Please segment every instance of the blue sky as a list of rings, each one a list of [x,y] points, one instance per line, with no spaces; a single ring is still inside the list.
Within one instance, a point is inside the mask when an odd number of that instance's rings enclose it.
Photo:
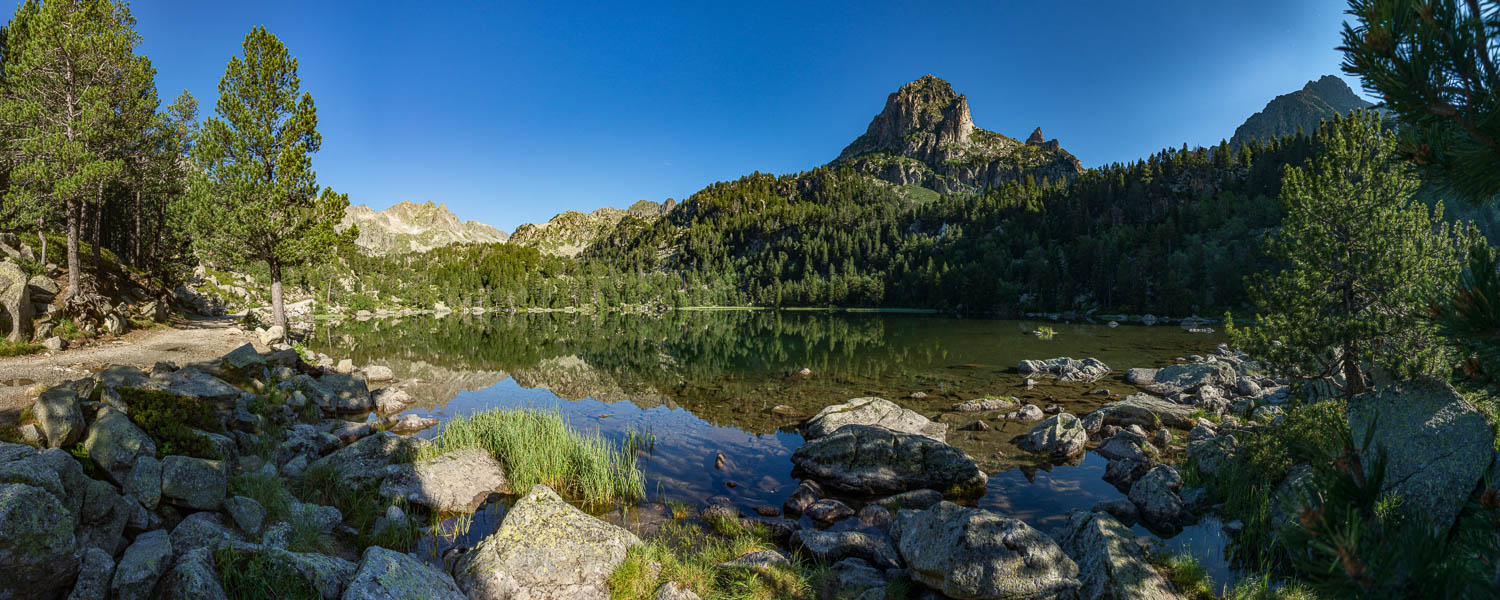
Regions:
[[[1338,34],[1345,4],[1334,0],[1103,2],[679,3],[330,2],[139,0],[131,5],[165,102],[187,88],[210,113],[225,64],[253,25],[266,25],[300,60],[302,83],[316,101],[325,145],[313,159],[320,183],[349,194],[352,202],[382,208],[403,200],[445,202],[463,219],[477,219],[507,230],[566,210],[628,205],[638,199],[684,198],[707,184],[757,171],[783,174],[824,164],[863,131],[890,92],[927,72],[945,78],[969,99],[976,125],[1022,139],[1037,125],[1090,166],[1139,158],[1165,147],[1216,143],[1271,98],[1324,74],[1339,73]]]

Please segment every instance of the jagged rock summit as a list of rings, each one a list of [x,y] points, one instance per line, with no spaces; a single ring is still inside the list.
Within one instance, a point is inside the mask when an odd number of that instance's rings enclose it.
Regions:
[[[1371,103],[1359,98],[1342,79],[1333,75],[1326,75],[1316,80],[1310,81],[1300,90],[1278,96],[1238,127],[1229,142],[1232,148],[1257,138],[1263,140],[1295,133],[1299,127],[1309,136],[1323,120],[1358,109],[1372,107]]]
[[[510,238],[505,232],[477,221],[461,221],[443,204],[429,203],[400,202],[382,211],[376,211],[365,205],[352,205],[347,208],[344,216],[337,228],[342,231],[353,225],[358,225],[359,235],[355,243],[371,254],[381,255],[396,252],[422,252],[442,246],[461,243],[503,243]]]
[[[1084,170],[1078,160],[1062,148],[1057,140],[1044,141],[1039,127],[1025,143],[975,126],[966,97],[955,92],[950,83],[931,75],[927,75],[903,86],[889,96],[884,108],[871,122],[866,132],[844,149],[831,165],[850,167],[867,174],[899,185],[916,184],[944,193],[967,193],[1031,175],[1053,179],[1068,178]]]

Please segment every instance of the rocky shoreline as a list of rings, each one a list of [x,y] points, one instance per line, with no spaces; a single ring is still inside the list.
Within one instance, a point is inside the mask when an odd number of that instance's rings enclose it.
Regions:
[[[647,536],[642,528],[608,522],[571,506],[546,485],[514,490],[496,457],[476,448],[421,458],[431,442],[409,435],[437,423],[401,412],[409,400],[397,386],[371,391],[369,383],[391,380],[390,370],[322,357],[313,365],[289,347],[262,354],[247,344],[214,361],[179,368],[162,362],[148,371],[119,365],[41,392],[21,430],[27,444],[0,443],[0,568],[11,575],[0,586],[4,598],[227,598],[243,565],[267,565],[296,574],[322,598],[609,598],[610,575]],[[732,522],[767,534],[777,544],[719,565],[722,570],[819,564],[821,597],[875,599],[893,585],[918,598],[1183,598],[1152,563],[1148,542],[1129,530],[1136,523],[1167,537],[1217,509],[1203,488],[1187,485],[1175,464],[1185,457],[1202,476],[1234,457],[1239,433],[1277,425],[1290,395],[1284,381],[1260,375],[1254,362],[1222,346],[1217,352],[1160,368],[1129,369],[1124,378],[1144,391],[1106,402],[1082,416],[997,398],[961,403],[952,412],[979,418],[1036,421],[1016,444],[1046,460],[1067,461],[1089,449],[1109,460],[1105,478],[1126,496],[1068,514],[1064,526],[1047,532],[1000,513],[965,505],[984,492],[987,475],[973,458],[946,441],[960,430],[881,398],[859,398],[825,408],[800,425],[805,442],[792,456],[793,474],[803,480],[780,507],[760,506],[749,512],[711,500],[690,520],[700,523]],[[443,527],[435,517],[466,514],[507,496],[515,499],[496,529],[472,547],[453,546],[439,560],[379,545],[395,532],[426,536]],[[310,481],[346,494],[364,494],[386,508],[363,517],[288,494],[253,498],[247,482]],[[1112,371],[1100,361],[1061,358],[1023,362],[1017,369],[1030,376],[1094,382]],[[697,598],[677,581],[662,582],[656,598]],[[334,541],[310,548],[308,534]],[[343,420],[373,413],[387,416],[371,421]],[[1425,397],[1443,398],[1442,390],[1424,390]]]

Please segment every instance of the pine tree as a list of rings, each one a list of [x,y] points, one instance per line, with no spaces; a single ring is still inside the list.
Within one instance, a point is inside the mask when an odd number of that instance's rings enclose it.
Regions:
[[[1395,154],[1395,137],[1383,131],[1378,113],[1363,111],[1323,123],[1312,140],[1320,150],[1306,166],[1285,168],[1280,199],[1288,214],[1266,249],[1286,267],[1249,281],[1261,326],[1233,331],[1234,342],[1286,375],[1308,378],[1342,378],[1345,394],[1354,395],[1367,389],[1367,362],[1402,377],[1439,372],[1448,357],[1424,314],[1431,296],[1453,285],[1465,254],[1478,240],[1472,228],[1451,227],[1442,221],[1441,204],[1431,211],[1412,197],[1420,183],[1409,165]]]
[[[1397,115],[1404,126],[1402,152],[1415,160],[1432,182],[1442,185],[1473,201],[1489,201],[1500,193],[1500,66],[1500,0],[1350,0],[1348,13],[1356,22],[1343,24],[1344,72],[1361,77],[1365,88],[1383,98],[1385,107]]]
[[[80,295],[82,267],[79,255],[79,240],[86,208],[99,205],[105,185],[120,177],[124,167],[119,150],[122,128],[128,128],[127,115],[133,115],[132,104],[139,102],[130,92],[148,88],[152,73],[149,62],[133,53],[140,40],[133,28],[135,23],[126,6],[106,0],[77,0],[23,4],[7,32],[4,94],[0,99],[0,115],[12,136],[9,150],[16,159],[6,201],[30,207],[27,213],[45,225],[60,216],[66,224],[68,280],[65,299]]]
[[[282,288],[285,267],[304,262],[345,239],[352,240],[358,233],[352,227],[341,235],[334,230],[348,205],[347,196],[325,188],[319,193],[309,156],[320,147],[315,107],[311,95],[300,91],[298,64],[280,40],[260,26],[245,36],[243,57],[232,57],[218,87],[217,117],[205,120],[193,156],[205,173],[193,195],[195,241],[207,256],[266,263],[270,270],[274,325],[287,329]]]

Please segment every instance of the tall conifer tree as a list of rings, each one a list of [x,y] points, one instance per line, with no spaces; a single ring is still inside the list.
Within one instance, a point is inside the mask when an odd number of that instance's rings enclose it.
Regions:
[[[205,120],[193,153],[206,176],[194,195],[196,241],[210,258],[265,262],[270,270],[274,325],[287,328],[282,289],[285,268],[302,262],[336,244],[340,238],[352,239],[357,233],[352,227],[342,236],[334,230],[348,205],[347,196],[325,188],[319,193],[310,157],[321,145],[312,95],[301,91],[297,63],[280,40],[260,26],[245,36],[242,57],[232,57],[218,86],[217,116]]]

